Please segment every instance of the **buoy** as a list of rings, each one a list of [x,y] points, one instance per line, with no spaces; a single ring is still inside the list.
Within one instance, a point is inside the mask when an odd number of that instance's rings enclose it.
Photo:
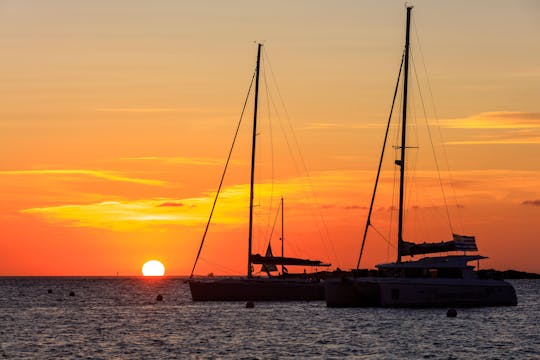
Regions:
[[[447,317],[455,317],[457,316],[457,312],[456,310],[452,308],[453,309],[449,309],[447,312]]]
[[[47,293],[48,292],[50,294],[53,292],[52,289],[48,289]]]
[[[254,308],[254,303],[252,301],[248,301],[246,304],[246,308]]]
[[[75,294],[72,290],[69,294],[69,296],[75,296]]]
[[[160,294],[158,294],[156,298],[157,301],[163,301],[163,296]]]

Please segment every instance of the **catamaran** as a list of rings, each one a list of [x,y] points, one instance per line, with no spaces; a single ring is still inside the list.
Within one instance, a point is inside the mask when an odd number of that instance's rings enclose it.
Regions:
[[[374,306],[393,307],[477,306],[516,305],[517,299],[514,288],[507,282],[500,280],[479,278],[470,262],[487,258],[480,255],[469,255],[466,251],[478,251],[475,237],[453,234],[453,240],[436,243],[414,243],[403,240],[404,189],[406,165],[406,156],[407,104],[410,46],[409,38],[412,6],[407,6],[407,13],[405,47],[399,74],[394,93],[393,108],[398,90],[402,69],[403,71],[403,85],[400,157],[394,164],[399,167],[400,174],[397,243],[397,262],[376,265],[378,271],[372,272],[358,271],[325,280],[325,294],[327,306],[334,307]],[[391,110],[387,127],[374,188],[365,228],[359,259],[357,265],[358,270],[364,248],[367,232],[371,225],[371,217],[392,114]],[[449,253],[462,252],[464,254],[423,257],[417,260],[402,261],[404,256]],[[367,273],[376,276],[366,276]]]
[[[331,266],[319,260],[313,260],[283,256],[283,247],[284,235],[281,236],[282,244],[282,256],[273,256],[270,244],[264,256],[252,253],[254,192],[255,184],[255,157],[256,149],[259,84],[262,44],[258,44],[256,67],[254,75],[255,83],[253,123],[251,150],[251,169],[249,207],[248,249],[246,277],[238,277],[224,278],[210,277],[204,278],[194,277],[194,271],[201,251],[223,180],[224,172],[221,180],[207,224],[190,277],[188,281],[193,301],[282,301],[305,300],[324,300],[324,286],[318,277],[307,274],[289,274],[286,270],[286,266],[326,267]],[[261,265],[263,271],[267,273],[268,277],[254,276],[253,271],[253,265]],[[276,265],[281,265],[282,273],[271,277],[272,272],[277,270]],[[283,199],[282,201],[281,211],[283,227]],[[227,164],[230,158],[230,151]]]

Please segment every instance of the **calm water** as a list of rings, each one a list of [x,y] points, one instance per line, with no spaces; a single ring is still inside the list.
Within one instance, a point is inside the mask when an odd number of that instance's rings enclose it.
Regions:
[[[540,359],[540,280],[512,281],[518,294],[519,306],[513,307],[458,309],[458,318],[446,318],[446,309],[327,309],[324,302],[256,303],[254,309],[245,309],[245,303],[192,303],[187,285],[179,278],[152,279],[136,278],[0,278],[0,358],[123,358],[259,358],[268,359],[297,357],[301,358],[420,359]],[[158,294],[163,294],[163,302],[155,302]],[[71,290],[76,296],[68,296]]]

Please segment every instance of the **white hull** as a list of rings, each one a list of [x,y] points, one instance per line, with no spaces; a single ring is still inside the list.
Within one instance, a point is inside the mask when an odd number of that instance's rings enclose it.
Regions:
[[[457,306],[461,307],[517,305],[517,299],[514,288],[507,282],[500,280],[466,279],[396,278],[363,278],[346,277],[325,280],[325,296],[328,307],[352,307],[371,306],[394,307],[440,307]]]

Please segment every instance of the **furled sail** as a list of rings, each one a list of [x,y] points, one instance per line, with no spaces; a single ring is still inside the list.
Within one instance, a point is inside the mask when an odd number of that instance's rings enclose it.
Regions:
[[[330,265],[319,260],[313,260],[298,258],[287,257],[263,256],[259,254],[252,254],[251,257],[251,261],[253,264],[276,265],[302,266],[325,267],[331,266]]]
[[[423,254],[438,253],[456,251],[478,251],[474,236],[468,236],[453,234],[453,240],[439,243],[425,243],[417,244],[404,241],[402,248],[402,255],[406,256],[410,256]]]

